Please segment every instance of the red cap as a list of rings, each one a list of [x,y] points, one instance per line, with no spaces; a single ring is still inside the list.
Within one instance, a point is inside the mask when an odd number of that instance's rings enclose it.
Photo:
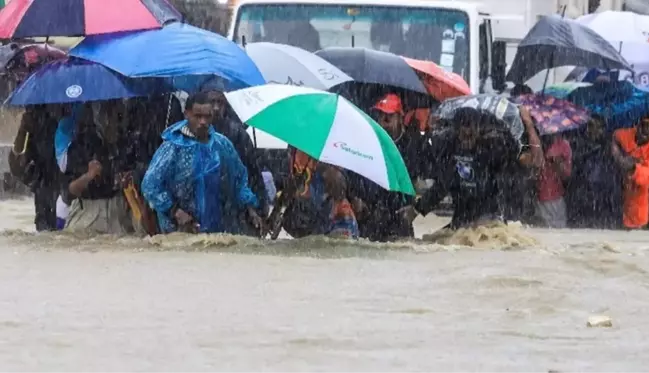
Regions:
[[[388,114],[402,113],[403,109],[401,99],[395,94],[388,94],[377,102],[373,109],[375,109]]]

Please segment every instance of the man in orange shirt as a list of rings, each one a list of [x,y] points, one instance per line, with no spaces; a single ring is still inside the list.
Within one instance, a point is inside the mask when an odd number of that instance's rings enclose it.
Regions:
[[[616,130],[614,134],[614,139],[612,143],[612,154],[616,164],[626,173],[624,183],[623,206],[624,210],[623,217],[624,226],[630,229],[637,229],[646,226],[649,222],[649,118],[645,118],[634,128]]]

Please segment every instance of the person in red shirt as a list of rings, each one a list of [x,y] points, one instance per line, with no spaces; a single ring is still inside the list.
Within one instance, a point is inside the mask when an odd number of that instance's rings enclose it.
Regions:
[[[544,138],[545,160],[543,165],[539,170],[539,175],[537,181],[537,186],[538,198],[536,206],[537,215],[543,225],[552,228],[565,228],[567,225],[567,210],[564,198],[565,193],[564,182],[571,176],[572,168],[572,152],[569,142],[559,135],[552,135]]]

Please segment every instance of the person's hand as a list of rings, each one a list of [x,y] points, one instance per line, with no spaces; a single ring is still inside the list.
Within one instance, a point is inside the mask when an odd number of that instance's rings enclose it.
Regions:
[[[178,231],[181,232],[197,234],[200,230],[200,226],[194,219],[190,214],[179,208],[173,213],[174,220],[175,219],[178,226]]]
[[[133,180],[132,171],[126,171],[128,172],[123,172],[119,173],[116,175],[116,179],[115,181],[116,185],[123,189],[127,188],[130,182]]]
[[[519,163],[524,166],[529,167],[535,166],[534,165],[534,157],[531,151],[524,151],[519,157]]]
[[[96,160],[93,160],[88,163],[88,175],[93,179],[94,179],[101,175],[103,168],[100,162]]]
[[[188,225],[194,221],[193,217],[190,214],[179,208],[174,212],[174,218],[178,224],[178,225],[185,226],[183,225]]]
[[[250,222],[260,233],[265,230],[264,229],[264,219],[261,218],[255,209],[251,206],[249,206],[247,211],[247,215]]]
[[[415,206],[409,205],[397,210],[397,214],[399,214],[403,220],[405,220],[408,224],[412,224],[415,219],[418,215],[418,213],[414,207]]]

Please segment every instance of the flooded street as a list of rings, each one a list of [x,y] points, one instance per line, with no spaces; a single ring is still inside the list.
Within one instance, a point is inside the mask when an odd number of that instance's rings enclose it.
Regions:
[[[394,245],[352,244],[319,238],[263,243],[245,238],[185,236],[148,239],[83,238],[61,235],[37,235],[16,231],[31,229],[32,206],[29,200],[0,201],[2,215],[0,245],[0,362],[4,370],[273,370],[400,371],[423,370],[446,371],[471,370],[494,371],[641,371],[648,366],[649,307],[649,233],[634,232],[522,230],[540,243],[526,248],[475,248],[416,243]],[[588,328],[585,323],[591,315],[606,315],[612,318],[613,328]],[[439,218],[417,222],[419,236],[445,223]]]

